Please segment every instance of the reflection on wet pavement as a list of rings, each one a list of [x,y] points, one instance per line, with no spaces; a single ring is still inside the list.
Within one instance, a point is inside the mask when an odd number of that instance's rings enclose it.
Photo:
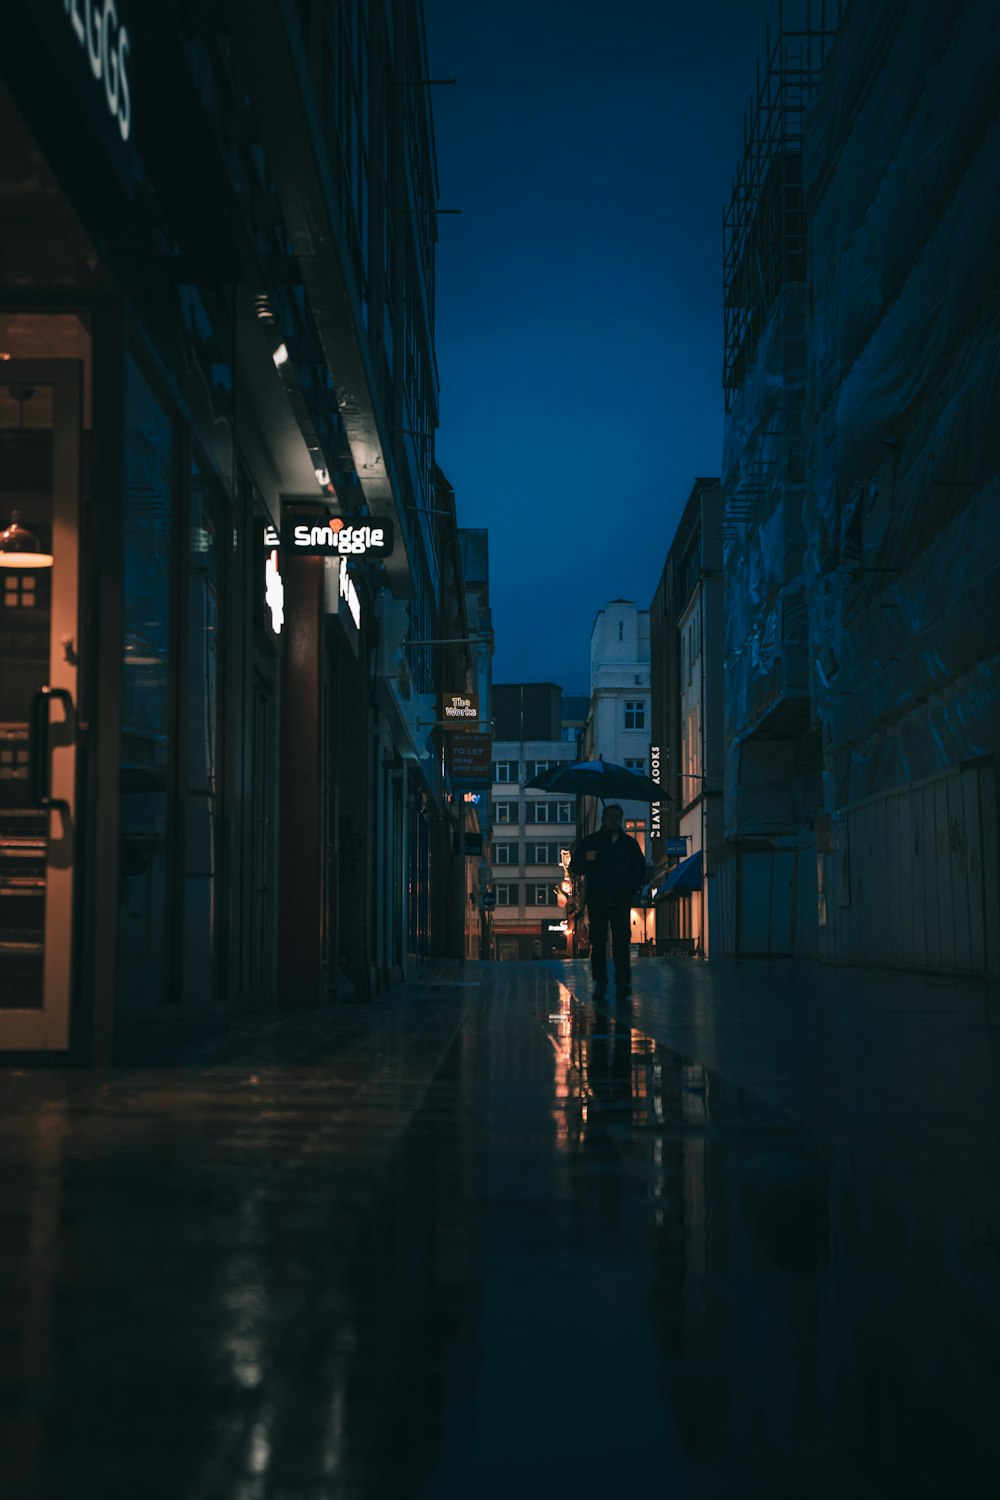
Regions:
[[[65,1090],[40,1085],[0,1117],[0,1351],[0,1494],[15,1500],[97,1495],[203,1500],[451,1500],[451,1496],[592,1497],[645,1490],[681,1497],[972,1497],[992,1492],[1000,1351],[1000,1266],[972,1262],[858,1179],[851,1156],[642,1031],[631,1006],[597,1010],[545,965],[481,965],[387,995],[364,1016],[300,1025],[267,1055],[176,1069],[131,1070]]]

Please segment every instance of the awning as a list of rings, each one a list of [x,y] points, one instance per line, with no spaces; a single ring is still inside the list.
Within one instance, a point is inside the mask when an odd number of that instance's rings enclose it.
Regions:
[[[672,869],[658,889],[656,895],[657,901],[668,895],[677,897],[702,889],[702,850],[697,850]]]

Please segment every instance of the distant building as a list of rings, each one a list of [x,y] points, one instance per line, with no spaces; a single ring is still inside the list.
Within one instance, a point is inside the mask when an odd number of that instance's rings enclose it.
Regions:
[[[651,703],[650,698],[650,613],[629,600],[613,600],[597,613],[591,636],[591,694],[586,722],[581,737],[581,759],[590,760],[603,759],[648,775],[650,768]],[[651,863],[650,824],[651,807],[647,802],[614,798],[623,807],[625,830],[639,842],[647,861]],[[643,907],[636,907],[632,916],[632,941],[644,945],[653,938],[652,914]],[[588,797],[581,800],[580,814],[581,834],[586,835],[599,826],[602,807],[600,799]]]
[[[493,727],[493,697],[492,674],[493,632],[489,585],[489,539],[487,530],[462,528],[457,532],[465,587],[465,612],[474,669],[471,687],[479,696],[481,726]],[[479,896],[489,884],[490,790],[486,787],[464,793],[464,810],[466,865],[464,928],[464,949],[466,958],[489,958],[489,949],[486,914]]]
[[[629,600],[613,600],[597,613],[591,636],[591,697],[581,741],[581,759],[593,760],[600,758],[649,774],[650,722],[650,656],[649,613]],[[643,802],[622,802],[628,832],[636,838],[649,858],[650,805]],[[600,802],[589,797],[581,810],[581,828],[584,833],[592,831],[600,821]]]
[[[574,719],[564,720],[561,688],[551,683],[497,684],[494,689],[496,732],[493,750],[490,859],[492,868],[492,957],[503,960],[554,957],[569,952],[569,886],[564,867],[577,834],[575,797],[525,789],[524,783],[552,764],[577,760]]]

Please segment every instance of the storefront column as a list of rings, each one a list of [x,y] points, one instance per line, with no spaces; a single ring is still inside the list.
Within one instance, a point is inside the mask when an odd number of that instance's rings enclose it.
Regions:
[[[290,1007],[316,1006],[325,994],[326,980],[323,947],[324,924],[323,827],[324,788],[321,783],[323,742],[322,677],[323,572],[321,558],[288,558],[282,563],[285,576],[285,649],[282,690],[279,869],[279,1004]]]

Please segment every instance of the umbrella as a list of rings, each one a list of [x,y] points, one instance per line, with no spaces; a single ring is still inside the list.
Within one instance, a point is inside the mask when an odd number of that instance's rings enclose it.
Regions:
[[[548,792],[595,796],[605,800],[613,798],[643,802],[665,802],[669,800],[660,786],[645,775],[626,767],[601,760],[560,763],[541,772],[525,784],[526,789],[535,789]]]

